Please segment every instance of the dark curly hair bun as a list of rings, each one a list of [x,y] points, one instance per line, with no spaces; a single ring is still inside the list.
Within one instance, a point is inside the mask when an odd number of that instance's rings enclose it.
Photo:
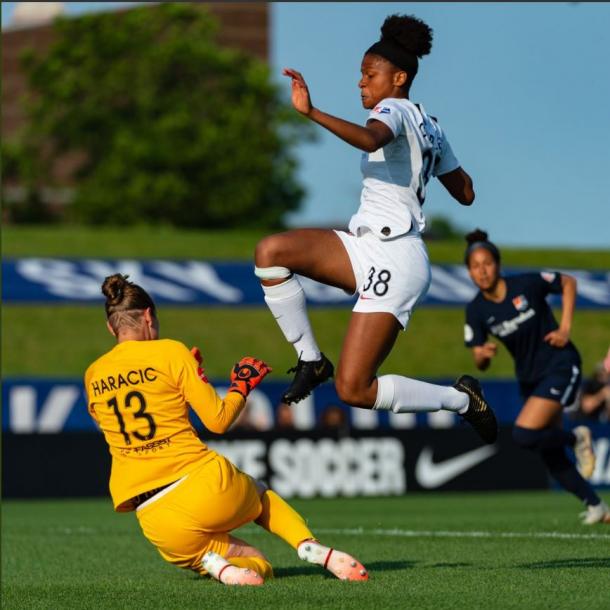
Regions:
[[[475,250],[480,247],[487,249],[492,255],[496,262],[500,265],[501,257],[500,252],[496,245],[489,241],[487,232],[477,228],[473,231],[467,234],[465,238],[468,244],[465,251],[464,260],[467,266],[469,263],[470,254]]]
[[[124,276],[121,274],[115,274],[110,276],[106,277],[102,285],[102,292],[106,298],[106,301],[109,306],[114,306],[119,304],[123,299],[125,292],[125,287],[132,283],[127,281],[128,276]]]
[[[469,245],[478,242],[488,242],[488,233],[478,228],[468,234],[464,237]]]
[[[415,55],[420,58],[430,53],[432,47],[433,31],[426,23],[414,16],[394,14],[387,17],[384,22],[381,28],[382,35],[381,40],[391,40],[399,45],[406,51]]]

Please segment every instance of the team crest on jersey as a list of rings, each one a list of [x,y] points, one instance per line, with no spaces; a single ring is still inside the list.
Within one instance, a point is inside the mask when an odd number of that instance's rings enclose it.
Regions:
[[[540,274],[543,279],[549,283],[551,283],[555,280],[556,274],[551,272],[541,272],[541,274]]]
[[[525,311],[528,307],[528,302],[525,296],[524,295],[520,295],[512,299],[512,302],[515,307],[518,311]]]
[[[378,105],[373,110],[373,112],[375,112],[379,114],[388,114],[392,111],[389,107]]]

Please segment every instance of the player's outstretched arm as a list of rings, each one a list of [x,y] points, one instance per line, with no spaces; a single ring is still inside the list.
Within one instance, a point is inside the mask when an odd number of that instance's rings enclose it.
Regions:
[[[394,135],[391,129],[382,122],[373,120],[368,122],[366,126],[356,124],[323,112],[312,105],[308,87],[301,73],[293,69],[285,68],[283,74],[291,78],[292,98],[293,105],[296,110],[351,145],[366,152],[374,152],[394,139]]]
[[[263,362],[253,358],[244,358],[234,366],[231,375],[231,385],[224,399],[220,397],[205,375],[202,364],[202,357],[198,348],[193,348],[181,375],[183,391],[186,399],[208,430],[220,434],[226,432],[237,418],[245,406],[247,396],[262,380],[272,370]]]

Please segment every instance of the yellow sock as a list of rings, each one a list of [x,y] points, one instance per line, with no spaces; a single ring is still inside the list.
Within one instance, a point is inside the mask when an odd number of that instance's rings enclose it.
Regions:
[[[228,557],[227,560],[231,564],[241,568],[248,568],[256,572],[265,580],[273,577],[273,570],[271,564],[265,559],[261,557]]]
[[[299,543],[306,539],[314,538],[314,536],[307,526],[303,518],[284,500],[277,494],[271,490],[267,490],[260,499],[263,507],[262,511],[256,522],[258,524],[268,531],[277,535],[289,544],[296,549]]]

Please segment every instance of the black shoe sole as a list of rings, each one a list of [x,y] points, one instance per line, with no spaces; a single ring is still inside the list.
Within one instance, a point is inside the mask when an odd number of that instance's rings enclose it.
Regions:
[[[311,394],[314,389],[329,379],[333,377],[334,373],[334,367],[331,361],[322,354],[324,369],[320,372],[320,376],[313,381],[308,383],[306,388],[301,388],[299,392],[292,391],[292,384],[282,396],[281,401],[287,404],[293,404],[299,402]],[[293,383],[296,381],[296,378]]]

